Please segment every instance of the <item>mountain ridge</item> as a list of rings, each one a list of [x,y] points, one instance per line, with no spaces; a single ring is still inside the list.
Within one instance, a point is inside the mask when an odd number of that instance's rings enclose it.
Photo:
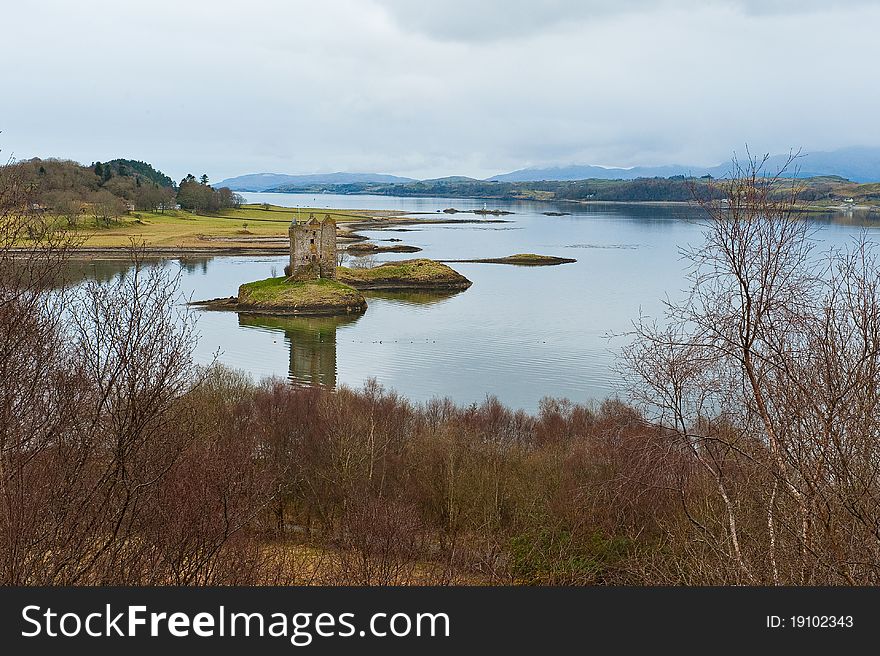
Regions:
[[[274,190],[281,191],[350,185],[429,183],[443,183],[452,184],[465,181],[494,182],[522,182],[600,180],[631,180],[639,178],[667,178],[675,176],[696,177],[711,176],[719,179],[731,173],[732,161],[710,166],[693,166],[676,164],[652,166],[610,167],[595,165],[564,165],[524,168],[479,180],[465,176],[453,175],[420,180],[388,174],[339,172],[323,174],[287,174],[269,173],[247,174],[226,179],[216,184],[217,188],[227,186],[234,191],[257,192]],[[830,151],[818,151],[801,154],[789,167],[786,176],[802,178],[837,176],[859,183],[880,181],[880,147],[857,146]],[[789,154],[777,154],[768,158],[765,168],[768,174],[775,174],[789,159]]]
[[[723,178],[731,172],[732,162],[726,162],[712,166],[701,166],[671,165],[623,167],[606,167],[594,165],[575,165],[525,168],[489,177],[487,181],[511,182],[564,181],[592,179],[619,180],[630,180],[638,178],[667,177],[679,175],[698,177],[709,175]],[[797,157],[787,171],[789,177],[803,178],[829,176],[839,176],[855,182],[869,182],[880,181],[880,147],[855,146],[831,151],[806,152]],[[765,165],[768,174],[776,173],[790,157],[786,153],[770,156]]]

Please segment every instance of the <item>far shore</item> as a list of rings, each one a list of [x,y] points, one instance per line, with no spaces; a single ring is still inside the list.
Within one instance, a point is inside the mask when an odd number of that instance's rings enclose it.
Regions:
[[[178,211],[164,214],[135,212],[108,228],[83,228],[74,233],[83,243],[68,250],[71,257],[81,259],[104,258],[127,258],[133,242],[137,244],[138,251],[149,258],[209,255],[243,256],[282,255],[289,251],[288,226],[292,220],[306,221],[311,214],[320,217],[329,214],[337,223],[337,240],[341,249],[357,243],[361,252],[366,255],[385,252],[418,252],[416,248],[403,243],[392,246],[367,246],[368,238],[357,232],[363,230],[380,230],[419,225],[508,223],[508,220],[493,218],[450,218],[432,213],[415,213],[393,210],[344,210],[321,208],[283,208],[276,206],[247,205],[238,210],[229,210],[219,215],[199,215]]]
[[[417,248],[400,241],[394,246],[373,244],[361,231],[399,230],[404,233],[407,226],[456,224],[490,224],[510,223],[511,219],[491,217],[453,218],[438,212],[409,212],[397,210],[348,210],[321,208],[296,208],[262,204],[248,204],[239,208],[208,215],[196,214],[179,210],[163,213],[133,212],[107,228],[96,228],[84,215],[81,226],[74,230],[75,239],[80,240],[80,245],[68,249],[70,256],[77,259],[104,259],[127,258],[133,242],[144,256],[158,258],[209,256],[273,256],[286,254],[288,250],[288,226],[292,220],[305,221],[312,215],[319,217],[330,215],[337,223],[337,241],[341,249],[352,247],[350,253],[366,255],[387,252],[416,252]],[[693,203],[681,201],[623,201],[577,200],[554,202],[595,206],[625,206],[692,207]],[[801,212],[849,214],[853,212],[877,211],[875,207],[863,205],[828,206],[806,205],[796,209]],[[470,209],[455,212],[470,213]]]

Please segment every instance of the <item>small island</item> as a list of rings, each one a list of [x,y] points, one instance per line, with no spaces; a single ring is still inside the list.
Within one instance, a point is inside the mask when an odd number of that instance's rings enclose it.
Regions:
[[[397,244],[386,246],[381,246],[376,244],[359,242],[350,244],[345,250],[356,255],[364,255],[380,253],[411,253],[420,252],[422,249],[418,247],[404,244]]]
[[[498,209],[482,209],[462,210],[452,207],[441,210],[447,214],[468,213],[472,213],[478,215],[482,215],[503,216],[512,214],[515,212]]]
[[[481,215],[504,216],[509,215],[514,213],[510,211],[498,209],[475,209],[471,212],[477,215]]]
[[[336,274],[337,280],[358,289],[371,290],[404,291],[463,290],[471,286],[472,282],[445,264],[429,259],[415,259],[386,263],[370,268],[359,268],[337,267]]]
[[[288,316],[333,316],[361,314],[367,310],[367,304],[365,298],[358,290],[331,279],[323,279],[298,281],[282,276],[243,284],[239,288],[237,297],[222,298],[196,302],[192,305],[208,310],[226,310],[261,315]]]
[[[504,257],[498,258],[463,259],[455,260],[445,260],[445,262],[472,263],[505,264],[523,266],[552,266],[576,262],[576,259],[527,253],[523,254],[516,254]]]
[[[347,285],[331,279],[323,279],[300,281],[293,281],[286,277],[277,277],[244,284],[238,289],[237,307],[238,311],[256,311],[268,314],[295,315],[328,315],[359,314],[366,311],[367,305],[365,298],[359,291]]]

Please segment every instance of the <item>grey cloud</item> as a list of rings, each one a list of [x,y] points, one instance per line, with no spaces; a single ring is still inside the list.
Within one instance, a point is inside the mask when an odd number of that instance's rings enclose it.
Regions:
[[[403,29],[415,30],[434,39],[467,42],[491,42],[511,37],[524,37],[555,29],[563,29],[583,23],[597,23],[607,19],[635,13],[656,13],[666,11],[695,11],[710,8],[731,10],[754,16],[787,14],[794,15],[810,12],[842,10],[856,6],[876,4],[876,0],[745,0],[461,0],[421,2],[410,0],[376,0]]]
[[[444,2],[414,2],[407,0],[377,0],[404,29],[416,30],[434,38],[466,41],[489,42],[510,37],[523,36],[565,25],[648,8],[657,4],[657,0],[623,0],[617,3],[599,0],[545,0],[541,2],[530,0],[448,0]]]

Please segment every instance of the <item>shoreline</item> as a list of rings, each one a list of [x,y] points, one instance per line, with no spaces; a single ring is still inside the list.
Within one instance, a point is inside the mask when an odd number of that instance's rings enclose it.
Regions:
[[[239,256],[270,255],[283,255],[289,253],[289,247],[285,245],[276,247],[268,246],[231,246],[221,247],[217,246],[195,247],[146,247],[138,248],[138,252],[146,256],[155,258],[164,257],[197,256],[204,255],[216,256],[220,255]],[[129,247],[82,247],[69,250],[71,259],[90,259],[94,258],[109,259],[129,259]]]
[[[439,196],[435,194],[411,194],[403,196],[396,196],[392,194],[378,194],[374,192],[365,192],[361,193],[337,193],[342,196],[379,196],[391,198],[439,198],[464,200],[497,201],[509,203],[551,203],[581,205],[606,205],[674,207],[699,207],[692,201],[664,201],[660,200],[644,201],[634,201],[578,199],[534,198],[491,196]],[[839,205],[832,206],[806,205],[793,209],[798,212],[845,214],[852,211],[867,212],[880,210],[880,204],[860,204],[851,206]],[[248,191],[243,193],[258,193],[299,194],[302,192],[266,192]],[[400,215],[407,214],[436,214],[431,212],[414,212],[401,212]],[[472,213],[476,210],[458,210],[458,213]]]
[[[146,246],[138,247],[138,252],[150,257],[170,257],[207,255],[216,256],[236,256],[283,255],[289,253],[289,244],[287,236],[268,237],[262,236],[254,239],[248,244],[247,239],[215,238],[205,238],[205,246]],[[369,242],[369,238],[357,233],[361,230],[383,230],[400,226],[456,224],[508,223],[512,221],[500,219],[427,219],[411,218],[414,213],[401,212],[387,217],[380,217],[337,224],[337,242],[341,248],[356,243]],[[81,246],[69,249],[69,254],[74,259],[127,259],[130,248],[129,244],[117,246]],[[402,244],[386,249],[392,252],[418,252],[404,249],[416,248]],[[22,253],[31,252],[23,248]]]

